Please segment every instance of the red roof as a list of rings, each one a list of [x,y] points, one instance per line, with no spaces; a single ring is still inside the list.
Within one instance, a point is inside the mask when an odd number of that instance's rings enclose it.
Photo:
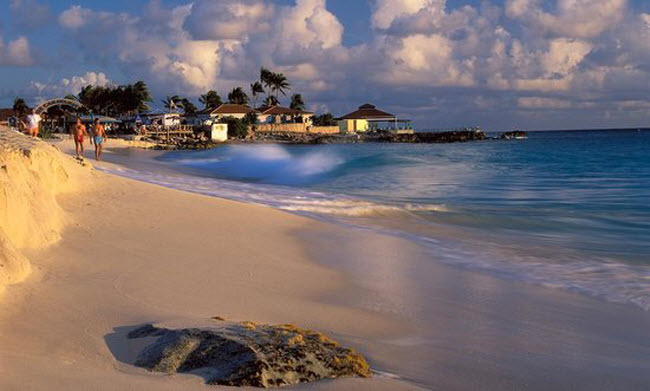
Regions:
[[[247,114],[253,111],[249,106],[237,104],[225,103],[227,104],[222,104],[216,108],[211,111],[210,110],[210,114],[217,115],[240,114]]]
[[[395,115],[379,110],[374,106],[369,104],[365,104],[361,106],[360,105],[359,109],[342,117],[341,119],[396,119]]]

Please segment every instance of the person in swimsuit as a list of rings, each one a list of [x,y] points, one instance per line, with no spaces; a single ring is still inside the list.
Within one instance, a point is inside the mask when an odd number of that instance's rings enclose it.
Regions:
[[[105,139],[106,135],[104,126],[97,117],[94,122],[93,133],[93,138],[92,142],[94,142],[95,148],[95,157],[97,161],[101,160],[102,153],[102,149]]]
[[[32,113],[27,116],[28,130],[28,134],[33,137],[37,137],[39,132],[39,126],[42,119],[42,117],[37,113],[35,109],[32,109]]]
[[[83,124],[80,118],[77,118],[76,123],[72,128],[72,136],[75,143],[75,146],[77,157],[82,159],[84,151],[84,136],[88,135],[86,128]]]

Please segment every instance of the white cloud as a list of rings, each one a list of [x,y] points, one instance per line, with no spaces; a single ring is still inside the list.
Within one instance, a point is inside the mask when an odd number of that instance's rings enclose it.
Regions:
[[[394,46],[389,43],[386,49],[386,54],[391,57],[392,62],[382,77],[391,83],[404,85],[419,84],[426,80],[431,86],[470,86],[474,85],[472,69],[474,65],[474,59],[458,60],[454,58],[454,46],[452,41],[445,37],[437,34],[425,35],[418,34],[409,36],[395,41]]]
[[[520,19],[524,25],[552,33],[560,36],[582,38],[593,38],[616,26],[623,20],[627,6],[627,0],[557,0],[555,13],[544,11],[540,0],[506,0],[506,14],[512,18]]]
[[[226,39],[241,40],[253,33],[270,30],[269,19],[274,14],[274,8],[272,4],[267,4],[261,0],[224,0],[220,1],[204,0],[198,0],[193,3],[192,10],[189,16],[184,22],[184,26],[194,39],[211,40],[221,40]]]
[[[29,40],[25,37],[19,37],[14,40],[9,42],[6,45],[0,35],[0,65],[21,66],[29,66],[34,64],[34,59],[32,55]]]
[[[379,29],[386,29],[390,28],[393,22],[397,19],[404,16],[415,14],[426,7],[438,9],[444,7],[445,0],[437,0],[433,1],[429,0],[376,0],[375,4],[375,8],[372,15],[372,26]]]
[[[88,85],[99,86],[106,86],[111,84],[111,82],[105,74],[101,72],[96,72],[90,71],[83,74],[61,79],[58,83],[44,83],[36,81],[31,81],[28,90],[28,94],[42,98],[62,97],[70,94],[78,94],[82,88]]]
[[[83,8],[78,5],[74,5],[60,14],[58,20],[61,25],[66,28],[75,30],[80,28],[90,22],[91,17],[93,16],[93,12],[89,9]]]

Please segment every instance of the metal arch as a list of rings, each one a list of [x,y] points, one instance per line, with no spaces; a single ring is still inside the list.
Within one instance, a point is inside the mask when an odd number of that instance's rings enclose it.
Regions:
[[[85,107],[83,104],[74,100],[61,98],[56,98],[58,99],[53,99],[47,100],[39,104],[34,110],[39,114],[44,112],[50,108],[56,106],[71,106],[79,109]]]

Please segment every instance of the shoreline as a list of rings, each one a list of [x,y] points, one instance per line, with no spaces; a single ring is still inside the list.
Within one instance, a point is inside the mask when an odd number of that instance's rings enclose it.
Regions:
[[[184,192],[93,171],[90,179],[80,191],[59,196],[59,202],[73,222],[63,232],[63,241],[43,251],[28,251],[36,272],[24,283],[12,286],[0,305],[0,385],[19,387],[27,378],[33,389],[44,389],[54,381],[70,389],[79,389],[79,368],[85,381],[101,389],[119,384],[146,389],[181,389],[205,386],[191,375],[163,379],[116,362],[103,340],[117,328],[151,321],[204,323],[216,315],[232,319],[282,323],[293,322],[327,332],[364,352],[374,368],[394,373],[413,382],[402,382],[381,376],[370,380],[344,379],[297,386],[302,389],[415,389],[418,383],[427,388],[453,389],[482,388],[571,389],[640,388],[650,380],[647,358],[650,315],[635,308],[596,300],[572,293],[500,279],[474,272],[439,264],[413,244],[397,238],[347,229],[275,209]]]

